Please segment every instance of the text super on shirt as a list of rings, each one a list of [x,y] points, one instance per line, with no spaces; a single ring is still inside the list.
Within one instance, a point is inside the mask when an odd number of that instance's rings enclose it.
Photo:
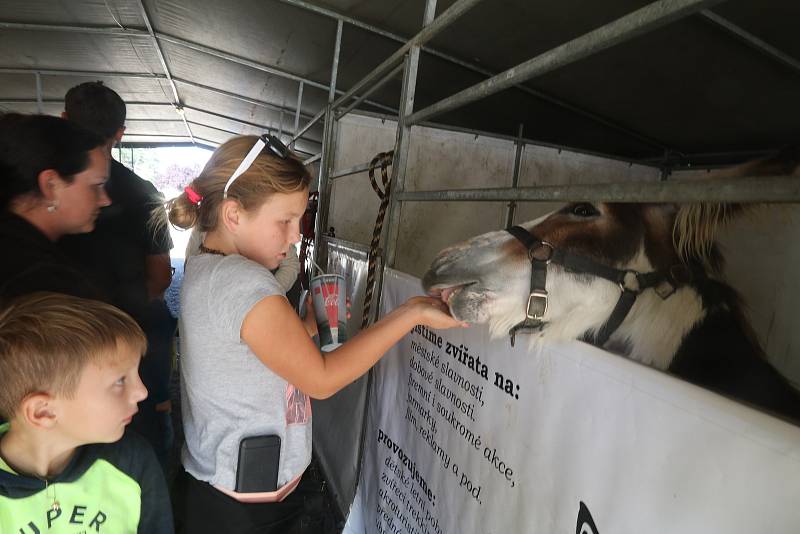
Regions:
[[[107,444],[93,444],[79,447],[64,472],[49,481],[46,488],[42,479],[17,474],[0,458],[0,534],[74,534],[94,532],[109,534],[170,534],[174,532],[169,496],[160,466],[151,449],[137,434],[127,434],[118,442]],[[0,425],[0,436],[8,431],[9,424]],[[53,507],[53,501],[58,501],[58,508]]]

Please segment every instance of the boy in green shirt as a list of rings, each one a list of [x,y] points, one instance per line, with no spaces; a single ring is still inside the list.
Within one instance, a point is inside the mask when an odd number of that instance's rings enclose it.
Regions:
[[[148,395],[138,375],[139,361],[146,347],[145,337],[130,316],[107,304],[55,293],[33,293],[5,305],[0,314],[0,416],[10,421],[0,426],[0,532],[36,534],[40,532],[74,534],[86,532],[160,534],[173,532],[170,502],[162,472],[151,448],[135,434],[125,434],[125,428],[137,410],[137,403]]]

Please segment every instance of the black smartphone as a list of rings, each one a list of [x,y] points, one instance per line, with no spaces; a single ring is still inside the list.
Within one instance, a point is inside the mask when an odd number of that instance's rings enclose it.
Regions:
[[[240,443],[236,477],[236,484],[235,491],[244,493],[265,492],[271,492],[277,490],[281,442],[280,435],[262,435],[243,438]]]

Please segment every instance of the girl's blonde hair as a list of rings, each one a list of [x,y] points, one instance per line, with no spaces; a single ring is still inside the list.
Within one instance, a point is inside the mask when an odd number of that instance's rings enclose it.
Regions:
[[[223,191],[226,183],[258,139],[258,136],[241,136],[230,139],[215,150],[199,176],[192,181],[190,187],[203,198],[199,203],[193,203],[185,192],[166,203],[169,221],[175,226],[185,229],[196,227],[200,232],[207,232],[217,227],[219,208],[223,200]],[[283,160],[265,148],[254,161],[252,165],[231,184],[228,190],[227,198],[237,200],[246,211],[257,209],[270,196],[275,193],[289,193],[301,191],[309,187],[311,176],[299,158],[291,153]]]

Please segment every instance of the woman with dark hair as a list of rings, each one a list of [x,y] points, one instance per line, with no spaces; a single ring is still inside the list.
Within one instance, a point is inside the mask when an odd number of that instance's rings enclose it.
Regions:
[[[0,300],[40,290],[54,291],[89,298],[103,298],[101,294],[70,261],[57,250],[55,243],[63,235],[91,232],[100,208],[110,204],[104,188],[109,173],[109,157],[102,138],[61,118],[39,115],[6,114],[0,117],[0,249],[4,251],[4,259],[0,266]]]

